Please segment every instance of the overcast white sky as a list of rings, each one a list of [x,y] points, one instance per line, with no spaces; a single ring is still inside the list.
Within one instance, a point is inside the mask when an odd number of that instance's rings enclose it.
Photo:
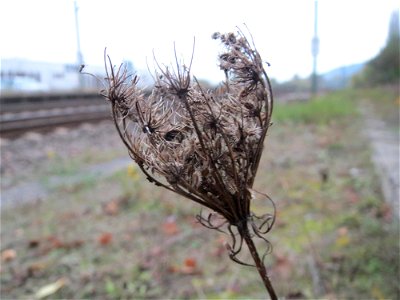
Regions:
[[[131,60],[137,69],[146,69],[146,58],[151,62],[153,48],[158,61],[169,64],[173,59],[173,42],[176,42],[178,54],[189,62],[193,40],[196,36],[196,45],[193,72],[197,77],[216,81],[223,77],[216,64],[216,55],[220,49],[218,43],[210,38],[214,31],[224,32],[235,30],[235,26],[246,23],[253,35],[256,45],[264,60],[270,62],[271,66],[267,71],[272,77],[282,81],[289,79],[295,75],[306,76],[312,72],[311,40],[313,33],[314,0],[209,0],[150,0],[130,1],[116,0],[110,1],[78,0],[81,46],[85,63],[90,66],[102,64],[104,47],[107,47],[113,62],[117,64],[123,59]],[[76,38],[73,0],[3,0],[0,5],[0,23],[1,39],[0,54],[2,58],[24,58],[44,61],[74,63],[76,59]],[[319,23],[320,53],[318,59],[318,71],[325,72],[340,66],[366,61],[376,55],[385,43],[388,31],[390,15],[393,10],[398,9],[398,0],[319,0]]]

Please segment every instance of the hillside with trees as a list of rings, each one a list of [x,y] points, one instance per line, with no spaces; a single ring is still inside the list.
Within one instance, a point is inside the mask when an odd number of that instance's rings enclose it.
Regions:
[[[362,72],[354,77],[353,84],[358,87],[376,86],[398,82],[400,78],[400,52],[399,47],[400,43],[399,20],[399,11],[397,10],[392,13],[390,21],[388,37],[386,44],[379,54],[368,62]]]

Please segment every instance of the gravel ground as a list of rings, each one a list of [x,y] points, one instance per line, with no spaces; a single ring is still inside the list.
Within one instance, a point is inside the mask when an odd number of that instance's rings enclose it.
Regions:
[[[0,166],[1,178],[1,190],[3,191],[22,183],[29,181],[37,181],[43,176],[51,176],[58,172],[62,171],[60,165],[64,168],[68,167],[68,162],[73,160],[78,161],[81,167],[96,164],[108,159],[126,155],[126,151],[117,134],[113,125],[110,121],[102,121],[104,122],[93,124],[86,123],[74,128],[57,127],[54,131],[46,133],[39,133],[33,132],[27,133],[16,139],[1,139],[1,162]]]
[[[399,199],[400,195],[399,166],[399,135],[391,131],[387,123],[377,117],[373,112],[373,108],[365,104],[360,110],[365,120],[364,133],[370,141],[373,152],[372,159],[374,163],[381,180],[382,190],[386,201],[393,207],[394,215],[400,219],[400,210]]]

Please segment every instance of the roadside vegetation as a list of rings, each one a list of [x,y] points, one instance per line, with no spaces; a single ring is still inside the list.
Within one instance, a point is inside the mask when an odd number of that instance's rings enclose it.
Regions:
[[[315,124],[320,125],[327,124],[331,122],[335,122],[335,118],[339,120],[356,115],[356,104],[354,100],[354,93],[350,91],[338,91],[305,101],[289,103],[283,105],[279,105],[279,98],[273,117],[275,122],[301,123],[308,124]]]
[[[103,178],[93,176],[85,180],[55,187],[42,200],[15,206],[1,206],[1,294],[4,299],[50,298],[145,299],[149,298],[224,299],[265,298],[265,291],[253,269],[230,263],[224,243],[227,238],[221,233],[210,231],[197,224],[195,217],[201,208],[171,193],[156,189],[144,179],[132,164],[124,169]],[[332,93],[307,101],[277,105],[273,115],[273,125],[269,131],[255,189],[269,195],[277,204],[277,221],[269,236],[274,251],[265,260],[279,297],[292,298],[369,299],[399,299],[399,222],[393,218],[391,207],[384,202],[377,176],[372,165],[369,144],[362,133],[363,123],[357,109],[363,105],[376,105],[377,114],[394,116],[393,111],[399,107],[396,89],[386,87],[367,90],[349,90]],[[77,173],[82,157],[91,157],[87,164],[114,158],[116,150],[100,147],[95,151],[82,149],[78,156],[62,157]],[[42,177],[30,179],[46,182],[60,171],[60,163],[49,154],[45,164],[36,166],[36,172]],[[264,202],[253,202],[255,213],[262,213],[265,209]],[[31,145],[31,151],[46,149],[39,143]],[[71,175],[68,170],[62,173],[66,179]]]
[[[400,79],[400,38],[399,15],[399,10],[395,10],[391,16],[386,44],[376,56],[367,63],[363,71],[353,78],[353,85],[357,87],[361,87],[365,88],[376,87],[390,83],[398,83]]]

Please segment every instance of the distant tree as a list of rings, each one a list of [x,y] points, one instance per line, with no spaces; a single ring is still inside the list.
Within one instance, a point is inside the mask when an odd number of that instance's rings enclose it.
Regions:
[[[388,37],[385,47],[379,52],[379,54],[367,63],[363,71],[353,79],[354,86],[371,86],[385,84],[394,82],[400,80],[400,40],[399,17],[399,11],[397,10],[392,13],[390,21]]]

